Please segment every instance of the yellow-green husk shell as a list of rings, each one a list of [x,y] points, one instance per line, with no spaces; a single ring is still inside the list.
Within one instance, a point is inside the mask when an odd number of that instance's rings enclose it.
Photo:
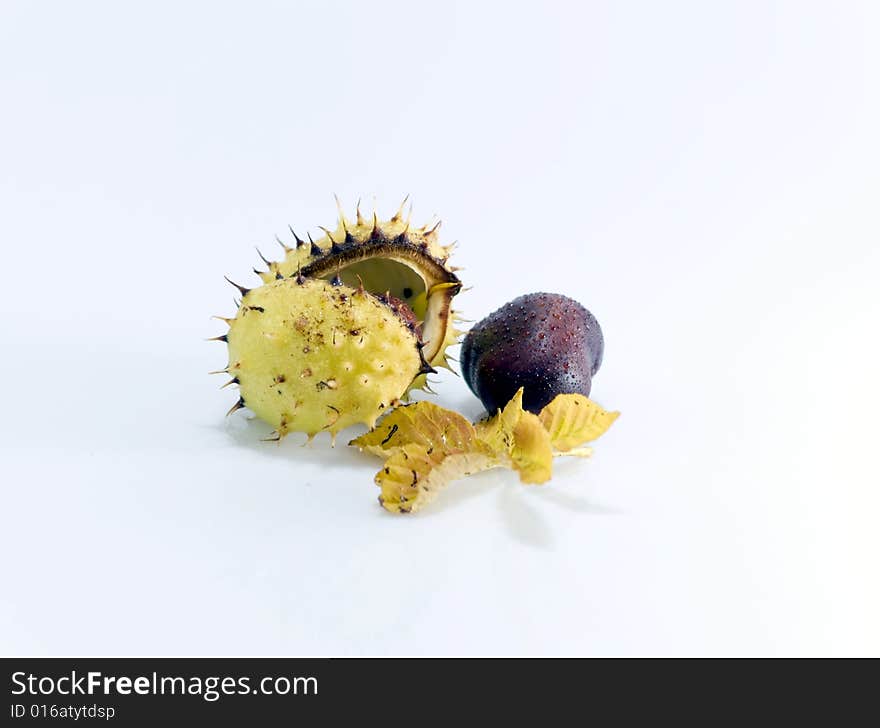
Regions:
[[[230,331],[217,339],[228,342],[229,358],[226,369],[241,396],[230,412],[245,406],[273,427],[280,438],[291,432],[335,434],[349,425],[363,423],[372,428],[379,416],[396,405],[411,389],[426,386],[425,376],[436,367],[448,367],[447,350],[459,337],[451,302],[462,286],[448,260],[451,248],[438,245],[438,225],[411,230],[401,208],[389,221],[364,220],[359,209],[353,221],[340,214],[337,228],[307,242],[294,234],[294,245],[284,245],[284,259],[273,262],[263,258],[269,270],[257,271],[264,284],[252,289],[234,283],[243,294],[235,318],[226,320]]]

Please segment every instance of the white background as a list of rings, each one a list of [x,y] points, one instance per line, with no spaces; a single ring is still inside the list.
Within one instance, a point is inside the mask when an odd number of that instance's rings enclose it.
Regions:
[[[6,3],[0,11],[0,235],[2,276],[0,466],[0,652],[8,654],[879,654],[878,553],[880,178],[880,13],[876,2],[300,3]],[[231,314],[233,292],[221,276],[253,284],[254,245],[276,256],[275,235],[334,223],[334,191],[351,209],[359,196],[387,215],[410,192],[418,221],[438,212],[470,290],[457,299],[464,314],[476,320],[521,293],[545,289],[575,296],[597,315],[606,333],[606,359],[592,387],[595,400],[624,414],[588,461],[558,462],[552,483],[528,489],[500,470],[457,483],[418,517],[396,518],[379,509],[372,477],[380,462],[322,439],[306,449],[297,435],[276,446],[259,441],[268,430],[242,413],[223,419],[236,395],[205,373],[226,364],[224,345],[203,340],[225,330],[210,314]],[[437,401],[476,418],[482,409],[459,378],[440,376]]]

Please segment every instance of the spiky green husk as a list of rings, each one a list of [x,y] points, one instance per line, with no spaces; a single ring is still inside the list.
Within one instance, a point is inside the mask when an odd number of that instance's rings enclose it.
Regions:
[[[229,344],[229,383],[240,387],[240,397],[230,412],[246,406],[275,428],[279,438],[297,430],[312,437],[323,430],[333,435],[349,425],[363,423],[372,427],[377,417],[417,388],[428,389],[426,376],[435,366],[450,368],[446,352],[462,333],[455,328],[451,302],[462,286],[448,260],[452,247],[438,245],[438,224],[411,230],[402,208],[389,220],[381,223],[375,214],[366,222],[358,209],[354,220],[347,219],[341,209],[335,232],[324,229],[323,236],[305,241],[292,232],[296,246],[285,245],[284,260],[271,262],[260,254],[269,271],[256,271],[265,284],[252,290],[233,283],[243,295],[235,319],[224,319],[231,327],[227,334],[216,338]]]
[[[455,326],[457,316],[451,307],[452,298],[461,290],[461,283],[455,274],[456,268],[448,263],[454,244],[443,246],[438,243],[440,223],[412,229],[409,218],[403,216],[405,199],[398,212],[387,221],[380,221],[375,214],[368,220],[362,216],[359,205],[354,220],[346,218],[340,206],[338,222],[334,230],[321,229],[325,232],[316,239],[303,240],[291,230],[295,245],[289,246],[279,239],[286,253],[282,261],[269,261],[263,257],[269,271],[256,271],[265,283],[301,272],[303,276],[330,279],[337,274],[344,283],[353,287],[363,284],[368,290],[378,293],[387,292],[406,303],[424,323],[422,329],[425,357],[432,366],[450,369],[446,352],[449,347],[456,344],[461,333]]]
[[[317,279],[287,278],[271,282],[246,293],[226,335],[230,358],[227,370],[239,387],[241,404],[274,427],[280,437],[294,430],[312,436],[325,430],[333,435],[352,424],[374,425],[376,418],[392,406],[425,367],[418,337],[385,304],[366,291]]]

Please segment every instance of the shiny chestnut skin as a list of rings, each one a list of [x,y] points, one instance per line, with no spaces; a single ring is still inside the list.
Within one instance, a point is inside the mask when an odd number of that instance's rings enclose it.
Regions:
[[[521,296],[506,304],[475,325],[464,338],[461,351],[461,367],[465,381],[491,415],[504,406],[520,387],[524,388],[523,405],[526,410],[537,413],[557,395],[563,393],[579,393],[589,397],[592,377],[601,365],[604,347],[603,335],[597,319],[578,302],[561,294],[533,293]]]

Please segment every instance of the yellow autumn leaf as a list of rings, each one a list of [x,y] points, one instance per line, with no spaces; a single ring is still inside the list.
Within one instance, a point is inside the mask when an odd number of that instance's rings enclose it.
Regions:
[[[507,405],[493,417],[473,425],[460,414],[426,401],[400,407],[388,414],[374,429],[349,443],[362,450],[387,459],[374,480],[381,490],[380,503],[390,512],[405,513],[417,511],[428,503],[449,483],[470,474],[496,467],[510,467],[518,472],[521,482],[531,484],[543,483],[551,478],[553,454],[586,454],[590,449],[577,446],[595,439],[607,430],[619,413],[606,411],[581,395],[559,395],[538,416],[523,410],[521,388]]]
[[[420,443],[410,443],[400,448],[390,456],[374,479],[381,490],[379,502],[386,510],[396,513],[408,513],[417,511],[435,498],[438,492],[453,481],[479,471],[500,465],[496,458],[477,450],[447,454],[437,449],[430,451]]]
[[[597,439],[608,430],[621,413],[614,411],[608,412],[591,400],[579,394],[561,394],[543,408],[538,417],[548,433],[553,449],[560,453],[566,453],[583,444]]]
[[[549,480],[552,475],[552,469],[553,451],[550,437],[537,416],[529,412],[523,411],[513,433],[513,444],[510,450],[509,456],[513,467],[519,474],[521,482],[529,484],[540,484]]]
[[[384,417],[380,423],[369,432],[351,441],[350,445],[358,447],[362,450],[381,457],[386,457],[409,444],[418,444],[424,446],[426,450],[435,450],[446,453],[451,452],[458,452],[473,448],[475,433],[473,425],[460,414],[426,401],[422,401],[410,405],[400,406]]]
[[[552,447],[549,436],[538,417],[522,408],[523,389],[520,388],[506,406],[493,417],[475,426],[476,435],[496,456],[508,462],[509,466],[518,471],[521,481],[525,483],[536,484],[546,482],[552,476]]]
[[[504,408],[500,410],[492,417],[475,425],[476,436],[496,454],[509,454],[513,446],[514,440],[514,432],[524,412],[522,406],[523,388],[520,388]]]

